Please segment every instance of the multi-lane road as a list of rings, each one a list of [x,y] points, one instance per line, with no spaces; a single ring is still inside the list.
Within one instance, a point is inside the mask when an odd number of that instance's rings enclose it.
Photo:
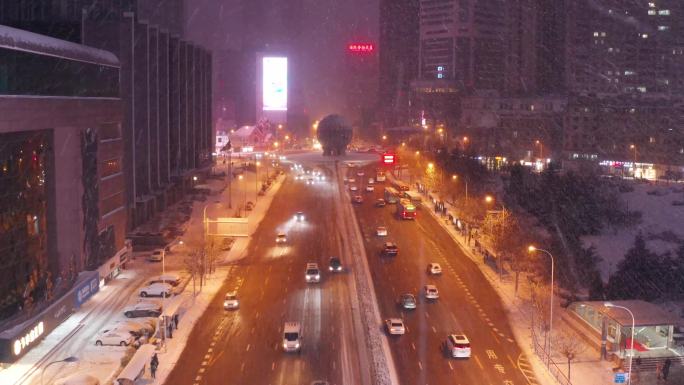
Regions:
[[[354,269],[338,274],[327,272],[329,256],[340,256],[345,265],[350,265],[351,256],[338,215],[343,215],[340,205],[351,204],[341,179],[331,168],[319,168],[326,173],[328,182],[308,185],[289,176],[274,199],[267,214],[254,235],[244,259],[233,267],[230,277],[194,330],[178,363],[166,381],[167,385],[210,384],[309,384],[316,380],[323,380],[333,384],[366,384],[370,382],[370,371],[359,320],[353,311]],[[518,368],[525,367],[525,360],[513,337],[499,298],[474,263],[465,256],[443,228],[422,208],[416,221],[401,221],[395,218],[393,205],[375,209],[372,202],[382,196],[383,184],[378,184],[374,193],[359,192],[367,199],[355,208],[382,318],[403,317],[408,330],[404,336],[388,337],[400,384],[453,384],[524,385],[533,382]],[[440,348],[449,333],[465,333],[471,341],[472,355],[471,359],[457,360],[447,358]],[[303,341],[301,353],[284,353],[282,347],[283,324],[289,320],[302,324]],[[378,253],[385,239],[375,236],[375,227],[385,225],[389,231],[387,239],[397,243],[400,250],[397,257],[380,257]],[[416,311],[404,311],[397,306],[396,298],[405,291],[418,295],[419,301]],[[323,271],[322,283],[305,283],[304,274],[306,262],[317,262]],[[223,295],[236,289],[241,302],[239,310],[227,311],[223,309]],[[429,304],[421,295],[422,286],[430,282],[440,289],[440,299]],[[360,192],[374,167],[368,166],[363,177],[356,176],[357,168],[343,171],[356,178]],[[445,272],[440,276],[428,276],[425,269],[430,262],[439,262]],[[286,232],[288,239],[287,245],[277,246],[274,241],[278,232]],[[299,222],[293,218],[296,211],[302,211],[307,219]]]
[[[329,256],[339,256],[346,262],[339,230],[334,220],[340,201],[336,184],[331,183],[332,169],[320,169],[327,174],[327,182],[308,185],[289,176],[274,199],[269,210],[253,237],[244,259],[233,267],[230,277],[194,330],[178,363],[166,381],[166,385],[211,384],[308,384],[316,380],[323,380],[333,384],[369,384],[367,363],[360,354],[354,326],[358,321],[351,318],[350,290],[351,272],[334,274],[327,271]],[[302,329],[303,340],[301,353],[284,353],[282,347],[284,322],[300,322]],[[323,271],[321,283],[305,283],[305,267],[308,262],[317,262]],[[240,309],[231,311],[223,311],[223,297],[229,290],[237,290],[240,301]],[[287,233],[288,241],[285,245],[276,245],[275,239],[278,232]],[[294,220],[294,214],[301,210],[306,218],[302,221]]]
[[[408,329],[406,335],[389,337],[390,345],[401,382],[405,384],[458,384],[523,385],[535,381],[528,379],[525,358],[515,342],[499,297],[475,264],[465,255],[450,236],[428,212],[429,207],[420,208],[416,220],[399,220],[395,214],[395,204],[378,209],[374,205],[375,199],[383,197],[384,184],[377,184],[373,193],[361,193],[365,198],[364,203],[356,205],[356,214],[363,236],[382,317],[402,317]],[[471,342],[472,355],[470,359],[449,359],[440,348],[448,334],[465,333]],[[369,177],[374,176],[374,167],[365,167],[363,176],[356,175],[360,169],[352,168],[348,172],[350,178],[355,178],[359,190],[363,191]],[[416,310],[403,310],[397,304],[397,298],[403,293],[412,293],[419,299]],[[378,255],[385,241],[395,242],[400,250],[396,257],[386,257]],[[425,284],[436,284],[441,297],[435,301],[426,301],[422,291]],[[427,274],[427,265],[433,262],[440,263],[444,273],[436,276]],[[377,237],[376,226],[385,226],[388,230],[388,237]]]

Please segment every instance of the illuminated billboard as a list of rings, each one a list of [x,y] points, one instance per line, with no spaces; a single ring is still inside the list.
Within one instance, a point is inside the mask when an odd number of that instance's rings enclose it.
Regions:
[[[263,57],[262,99],[263,103],[262,109],[265,111],[287,111],[287,82],[288,78],[287,63],[287,57]]]

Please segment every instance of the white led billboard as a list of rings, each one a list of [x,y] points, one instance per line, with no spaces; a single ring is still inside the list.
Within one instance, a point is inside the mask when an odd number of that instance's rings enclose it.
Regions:
[[[263,71],[262,85],[263,111],[287,111],[287,57],[264,57],[262,69]]]

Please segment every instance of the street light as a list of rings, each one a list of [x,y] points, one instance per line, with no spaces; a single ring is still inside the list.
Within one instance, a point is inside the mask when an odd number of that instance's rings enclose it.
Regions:
[[[260,165],[260,161],[256,161],[255,166],[255,203],[258,199],[258,168]]]
[[[549,328],[548,342],[547,361],[547,368],[550,364],[551,346],[551,342],[553,319],[553,301],[554,275],[554,259],[552,255],[549,251],[542,249],[537,248],[531,244],[528,248],[528,252],[532,253],[538,251],[546,254],[550,257],[551,261],[551,276],[550,299],[550,305]]]
[[[245,215],[246,213],[246,189],[243,185],[243,194],[244,192],[243,199],[243,207],[245,210]],[[243,175],[239,175],[239,178],[238,178],[241,182],[244,178]]]
[[[63,362],[71,363],[72,362],[77,362],[78,360],[79,359],[73,356],[69,356],[69,357],[59,360],[53,361],[44,366],[41,373],[41,385],[43,384],[43,380],[44,374],[47,368],[53,364]]]
[[[382,135],[382,140],[387,140],[387,135]]]
[[[630,342],[630,350],[631,350],[629,358],[628,375],[628,384],[632,385],[631,384],[632,359],[634,354],[634,336],[635,322],[635,318],[631,310],[626,307],[618,305],[613,304],[609,302],[605,302],[603,306],[610,308],[617,308],[622,309],[628,312],[632,319],[631,337]]]

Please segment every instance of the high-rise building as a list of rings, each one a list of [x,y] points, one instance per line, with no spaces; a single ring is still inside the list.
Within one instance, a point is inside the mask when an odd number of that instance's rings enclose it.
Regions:
[[[633,94],[642,96],[683,94],[684,90],[684,2],[676,0],[623,1],[613,0],[599,2],[586,0],[567,2],[565,10],[566,18],[566,76],[567,86],[570,93],[601,95]]]
[[[378,48],[379,60],[379,100],[385,126],[393,126],[406,125],[408,121],[410,82],[417,78],[418,72],[419,18],[419,0],[380,0],[380,32]]]

